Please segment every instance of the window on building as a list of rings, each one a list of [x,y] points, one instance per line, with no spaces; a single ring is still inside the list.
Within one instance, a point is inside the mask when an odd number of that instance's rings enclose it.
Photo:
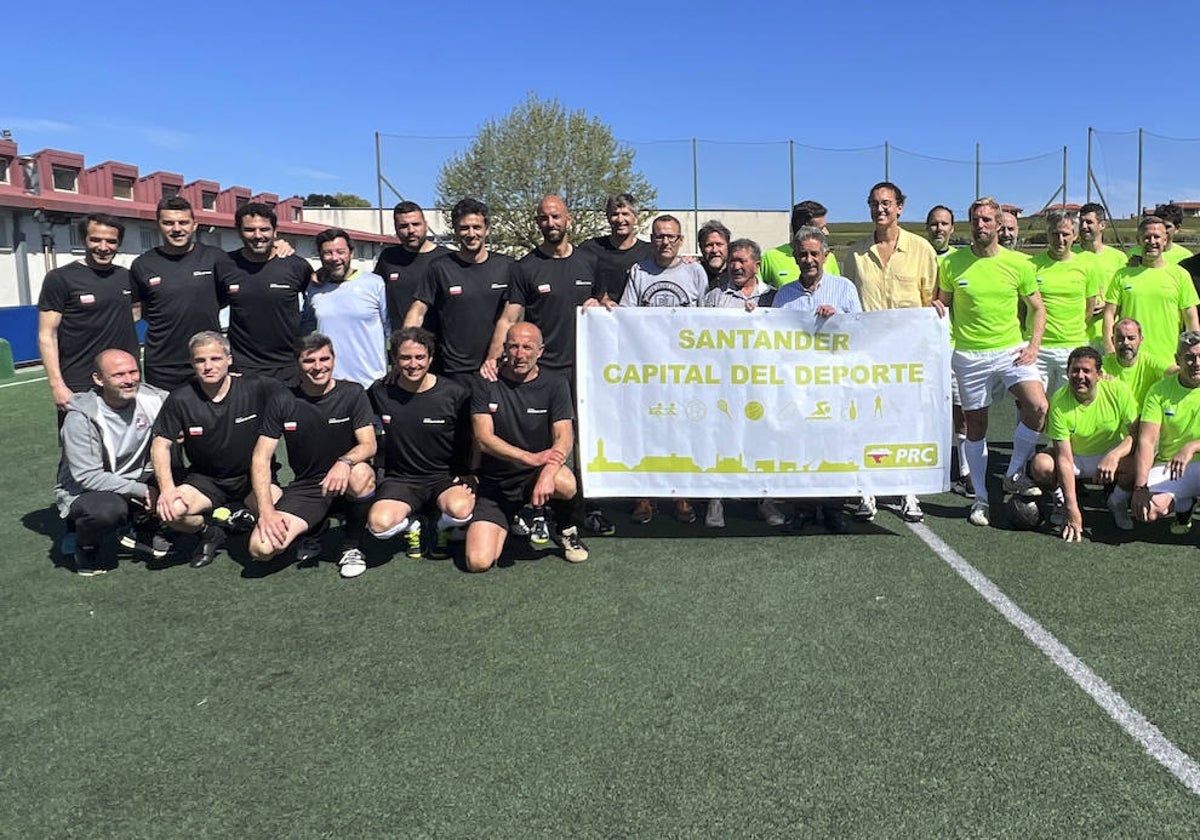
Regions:
[[[300,222],[302,219],[302,208],[294,206],[292,208],[292,222]]]
[[[217,193],[209,191],[202,191],[201,200],[202,210],[212,211],[216,211]]]
[[[54,165],[52,169],[53,186],[56,191],[71,192],[77,192],[78,170],[74,168]]]
[[[249,197],[237,196],[235,199],[235,208],[240,208],[244,206],[249,203]]]
[[[10,183],[9,171],[11,163],[11,159],[0,155],[0,183]]]
[[[73,223],[67,225],[69,233],[69,245],[72,251],[82,252],[84,249],[84,244],[77,225]]]
[[[140,244],[141,250],[145,251],[155,247],[159,244],[160,238],[157,228],[145,226],[139,227]]]
[[[112,180],[113,184],[113,196],[115,199],[128,200],[132,200],[134,196],[134,180],[131,178],[114,175]]]
[[[180,189],[178,186],[170,184],[164,184],[161,191],[162,193],[161,198],[166,199],[173,198],[179,194]]]

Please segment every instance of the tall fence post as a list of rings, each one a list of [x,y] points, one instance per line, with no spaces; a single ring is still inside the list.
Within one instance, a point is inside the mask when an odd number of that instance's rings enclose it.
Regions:
[[[975,145],[975,197],[978,198],[981,196],[981,147],[978,141]]]
[[[1138,128],[1138,153],[1137,184],[1137,202],[1135,218],[1140,217],[1143,211],[1143,141],[1144,129]]]
[[[1086,202],[1091,204],[1092,182],[1092,144],[1094,129],[1089,126],[1087,136],[1087,157],[1085,185],[1086,187]]]

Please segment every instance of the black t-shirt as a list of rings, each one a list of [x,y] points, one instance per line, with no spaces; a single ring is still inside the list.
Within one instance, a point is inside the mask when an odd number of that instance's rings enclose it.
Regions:
[[[230,277],[236,275],[236,266],[224,251],[197,242],[190,251],[181,255],[167,255],[157,247],[139,256],[131,266],[134,298],[141,303],[142,319],[146,322],[145,361],[147,369],[159,367],[191,367],[188,343],[192,336],[203,330],[219,330],[219,309],[226,304],[224,290]]]
[[[139,355],[138,339],[132,315],[133,296],[131,275],[127,269],[117,266],[102,270],[95,269],[81,261],[50,271],[44,279],[38,302],[39,311],[59,312],[63,316],[57,332],[60,369],[66,384],[73,392],[91,389],[94,357],[101,351],[114,348],[127,351],[137,359]]]
[[[173,442],[182,434],[184,438],[183,448],[192,469],[201,474],[215,478],[232,478],[245,476],[249,473],[252,453],[259,436],[263,415],[270,400],[285,388],[274,380],[257,376],[230,374],[230,389],[219,403],[207,398],[196,379],[169,393],[153,426],[153,436],[167,438]]]
[[[282,435],[287,447],[288,461],[297,480],[322,480],[337,460],[357,445],[356,430],[373,426],[373,415],[364,390],[358,383],[336,379],[334,389],[316,397],[309,396],[298,386],[275,394],[266,408],[260,435],[278,440]]]
[[[547,256],[539,249],[535,248],[517,262],[507,296],[508,302],[525,306],[525,319],[541,329],[545,349],[539,363],[540,368],[563,371],[573,368],[575,360],[575,325],[576,309],[600,290],[596,279],[596,256],[576,247],[567,258],[557,259]]]
[[[368,393],[372,409],[379,418],[384,433],[383,444],[385,473],[390,476],[425,478],[457,473],[470,454],[471,434],[468,406],[470,397],[466,387],[445,377],[438,377],[433,387],[424,392],[412,393],[395,384],[392,376],[373,383]]]
[[[575,419],[568,380],[563,375],[539,368],[539,375],[531,381],[515,382],[500,375],[495,382],[490,382],[477,375],[473,381],[470,409],[472,415],[487,414],[491,416],[495,433],[500,439],[528,452],[541,452],[553,445],[553,426],[555,422]],[[499,482],[526,474],[531,468],[485,454],[481,458],[479,477]]]
[[[398,245],[386,247],[380,254],[373,272],[384,278],[389,319],[395,328],[400,327],[423,280],[436,260],[450,253],[449,249],[439,245],[425,253],[413,253]],[[425,319],[424,328],[436,334],[439,328],[436,317]]]
[[[607,293],[613,301],[619,301],[628,279],[628,271],[634,264],[654,257],[654,249],[650,242],[639,239],[630,248],[623,250],[616,248],[612,243],[608,235],[587,240],[578,247],[595,255],[597,259],[596,279],[600,290]]]
[[[440,324],[438,368],[450,374],[465,374],[477,371],[486,356],[495,323],[500,313],[515,261],[506,255],[490,252],[484,263],[468,263],[452,252],[432,265],[415,294],[415,299],[427,305]]]
[[[237,270],[222,278],[224,291],[230,310],[230,318],[228,334],[235,362],[241,370],[255,371],[278,369],[294,364],[293,342],[300,333],[300,303],[311,279],[312,268],[306,260],[295,255],[259,262],[249,259],[239,249],[228,254]]]

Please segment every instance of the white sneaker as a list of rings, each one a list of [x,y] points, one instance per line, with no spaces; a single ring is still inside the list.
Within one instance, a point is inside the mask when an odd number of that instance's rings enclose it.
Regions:
[[[922,522],[924,515],[918,499],[915,495],[910,494],[904,496],[901,501],[900,510],[900,514],[903,519],[908,522]]]
[[[708,502],[704,522],[705,526],[713,528],[724,528],[726,525],[723,508],[723,502],[719,499],[710,499]]]
[[[1009,476],[1005,476],[1002,483],[1004,492],[1010,494],[1033,498],[1039,497],[1043,494],[1041,489],[1025,472],[1019,472]]]
[[[862,522],[866,522],[873,521],[877,512],[876,498],[872,495],[863,495],[860,499],[859,503],[853,514],[855,519]]]
[[[767,498],[759,501],[757,506],[759,515],[769,527],[779,527],[786,524],[787,519],[779,507],[778,502],[773,499]]]
[[[365,572],[367,567],[364,556],[362,551],[356,548],[352,548],[345,551],[338,561],[339,573],[341,577],[346,579],[358,577]]]
[[[1134,530],[1134,524],[1128,508],[1127,503],[1119,504],[1115,502],[1111,493],[1107,501],[1107,505],[1113,517],[1115,525],[1119,530],[1130,531]]]
[[[969,512],[968,520],[971,524],[982,527],[987,527],[990,523],[990,509],[988,503],[977,499],[973,504]]]

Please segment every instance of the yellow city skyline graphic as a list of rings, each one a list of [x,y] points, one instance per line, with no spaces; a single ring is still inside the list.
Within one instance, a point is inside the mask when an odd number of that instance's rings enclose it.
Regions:
[[[754,461],[751,467],[746,466],[744,455],[728,456],[718,455],[712,467],[701,467],[693,458],[672,453],[668,455],[646,455],[633,467],[618,461],[610,461],[605,455],[605,444],[602,438],[597,440],[597,455],[588,465],[589,470],[595,472],[703,473],[792,473],[823,472],[853,472],[861,469],[855,462],[831,462],[823,460],[808,464],[799,464],[794,461],[763,459]]]

